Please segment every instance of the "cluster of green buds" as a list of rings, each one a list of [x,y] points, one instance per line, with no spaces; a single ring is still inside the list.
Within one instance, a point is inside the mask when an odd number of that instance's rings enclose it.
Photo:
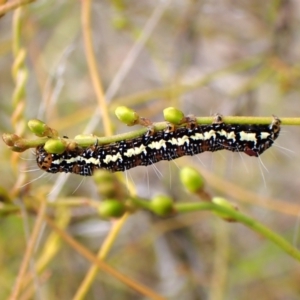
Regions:
[[[205,180],[198,170],[190,167],[184,167],[180,172],[180,180],[184,187],[191,193],[195,194],[202,200],[210,202],[224,207],[228,209],[236,209],[231,203],[224,198],[218,197],[212,198],[209,193],[205,191]],[[151,211],[160,216],[168,216],[175,212],[173,201],[171,198],[165,195],[158,195],[151,199],[148,207]],[[145,119],[140,117],[136,112],[131,109],[123,106],[117,108],[115,112],[117,116],[121,121],[129,126],[139,124],[144,126],[149,125],[150,121],[145,124]],[[189,118],[185,116],[183,112],[173,107],[169,107],[163,110],[164,120],[174,126],[179,126],[185,123],[189,122]],[[226,213],[215,212],[215,214],[224,219],[230,221]]]
[[[107,218],[111,217],[116,218],[120,217],[127,211],[132,211],[136,203],[129,200],[123,201],[120,199],[128,197],[125,192],[121,191],[120,187],[112,174],[102,170],[97,170],[94,175],[94,178],[99,188],[98,192],[106,198],[98,207],[98,211],[101,216]],[[58,132],[40,120],[35,119],[28,121],[28,127],[37,137],[42,138],[45,150],[50,153],[55,153],[59,154],[64,152],[66,148],[70,149],[77,146],[77,140],[81,142],[87,140],[87,144],[90,144],[90,136],[82,135],[76,137],[73,142],[67,142],[65,138],[60,138]],[[211,197],[209,193],[205,191],[205,181],[199,171],[193,168],[185,167],[180,170],[180,180],[184,187],[191,193],[196,195],[202,200],[214,203],[227,209],[237,209],[231,203],[224,198],[218,197]],[[137,206],[146,208],[160,216],[168,216],[174,214],[176,210],[173,201],[169,196],[163,195],[157,195],[150,200],[147,204],[145,203]],[[153,123],[149,120],[141,117],[133,110],[125,106],[121,106],[116,109],[115,113],[119,120],[129,126],[138,124],[144,126],[153,126]],[[169,107],[163,110],[164,119],[173,126],[179,126],[192,120],[185,116],[183,112],[173,107]],[[33,141],[29,142],[14,134],[4,134],[3,139],[7,145],[11,147],[13,151],[23,151],[35,145]],[[230,220],[227,214],[222,212],[214,212],[220,217],[226,220]]]

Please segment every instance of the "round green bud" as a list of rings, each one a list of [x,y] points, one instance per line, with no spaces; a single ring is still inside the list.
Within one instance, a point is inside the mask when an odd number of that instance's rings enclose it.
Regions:
[[[63,153],[66,149],[66,146],[63,140],[57,139],[48,139],[50,140],[46,141],[44,148],[48,153],[54,153],[59,154]]]
[[[192,193],[196,193],[202,190],[204,186],[205,182],[203,177],[201,175],[196,169],[189,167],[184,167],[180,172],[180,179],[182,183],[188,191]]]
[[[115,113],[118,119],[122,122],[129,126],[135,125],[139,119],[139,117],[137,113],[133,110],[125,106],[120,106],[116,108]]]
[[[41,137],[45,136],[45,132],[47,131],[48,126],[43,122],[37,119],[33,119],[28,121],[28,126],[31,131],[36,135],[40,137]]]
[[[236,208],[234,205],[224,198],[220,197],[216,197],[212,198],[212,200],[213,203],[228,209],[233,210],[237,210],[237,206]],[[234,221],[234,219],[227,214],[222,212],[214,211],[214,214],[228,221]]]
[[[116,217],[121,217],[125,212],[125,207],[123,203],[114,199],[108,199],[101,202],[98,207],[98,211],[101,216],[105,218]]]
[[[160,216],[165,216],[171,214],[173,210],[173,201],[170,197],[163,195],[158,195],[152,199],[150,203],[151,205],[151,210],[156,214]]]
[[[179,125],[181,124],[184,118],[184,116],[183,112],[173,107],[169,107],[163,110],[164,119],[172,124]]]
[[[28,126],[29,128],[36,136],[41,137],[46,137],[44,136],[51,137],[57,137],[58,135],[57,131],[51,128],[43,122],[37,119],[33,119],[28,121]]]

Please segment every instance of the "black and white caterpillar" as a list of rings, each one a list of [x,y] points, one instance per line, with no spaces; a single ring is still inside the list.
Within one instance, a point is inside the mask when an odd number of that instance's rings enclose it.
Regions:
[[[39,167],[46,172],[53,173],[61,172],[78,174],[84,176],[92,176],[95,169],[105,169],[112,172],[123,171],[139,166],[147,166],[163,160],[172,160],[187,155],[192,156],[207,151],[212,152],[225,149],[234,152],[243,152],[250,156],[258,157],[273,144],[274,140],[279,136],[280,130],[280,121],[276,116],[270,125],[256,125],[252,124],[242,125],[238,125],[226,124],[222,122],[222,118],[218,115],[215,120],[211,125],[204,125],[188,124],[184,127],[170,128],[154,132],[150,131],[139,137],[103,145],[96,144],[84,149],[79,147],[75,150],[67,150],[61,154],[55,154],[47,153],[42,145],[36,148],[36,160]]]

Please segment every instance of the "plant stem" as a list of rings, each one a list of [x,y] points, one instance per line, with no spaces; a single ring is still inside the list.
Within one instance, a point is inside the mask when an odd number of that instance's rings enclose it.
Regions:
[[[291,256],[300,262],[300,251],[299,251],[283,238],[257,221],[233,209],[231,209],[212,203],[180,203],[175,205],[175,210],[179,213],[189,212],[203,210],[210,210],[223,213],[228,214],[228,217],[240,222],[258,233],[259,233],[274,243]]]

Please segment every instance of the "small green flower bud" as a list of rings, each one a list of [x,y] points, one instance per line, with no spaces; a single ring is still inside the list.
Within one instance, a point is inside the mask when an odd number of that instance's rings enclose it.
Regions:
[[[212,202],[216,204],[225,208],[227,208],[231,210],[239,210],[234,205],[224,198],[220,197],[214,197],[212,200]],[[214,211],[214,214],[224,219],[224,220],[231,221],[231,222],[235,220],[233,219],[225,213],[216,211]]]
[[[196,169],[189,167],[184,167],[180,172],[180,179],[182,183],[188,191],[192,193],[196,193],[202,190],[203,190],[204,184],[204,179],[201,175]]]
[[[43,122],[37,119],[33,119],[28,121],[28,126],[31,131],[36,135],[40,137],[41,137],[45,136],[45,132],[48,126]]]
[[[125,212],[125,208],[124,204],[114,199],[108,199],[101,202],[98,207],[98,211],[101,216],[105,218],[116,217],[121,217]]]
[[[181,124],[184,118],[184,116],[183,112],[173,107],[169,107],[163,110],[164,118],[164,119],[172,124],[179,125]]]
[[[129,126],[135,125],[138,122],[139,118],[138,114],[133,110],[125,106],[120,106],[116,108],[115,113],[118,119],[122,122]]]
[[[63,153],[66,149],[66,146],[63,140],[57,139],[49,139],[45,144],[44,149],[49,153],[54,153],[59,154]]]
[[[171,198],[167,196],[163,195],[158,195],[151,200],[151,210],[156,214],[160,216],[165,216],[171,214],[173,210],[173,202]]]
[[[47,136],[50,137],[57,137],[58,135],[57,131],[51,128],[43,122],[37,119],[33,119],[28,121],[28,126],[29,128],[36,136],[41,137]]]

